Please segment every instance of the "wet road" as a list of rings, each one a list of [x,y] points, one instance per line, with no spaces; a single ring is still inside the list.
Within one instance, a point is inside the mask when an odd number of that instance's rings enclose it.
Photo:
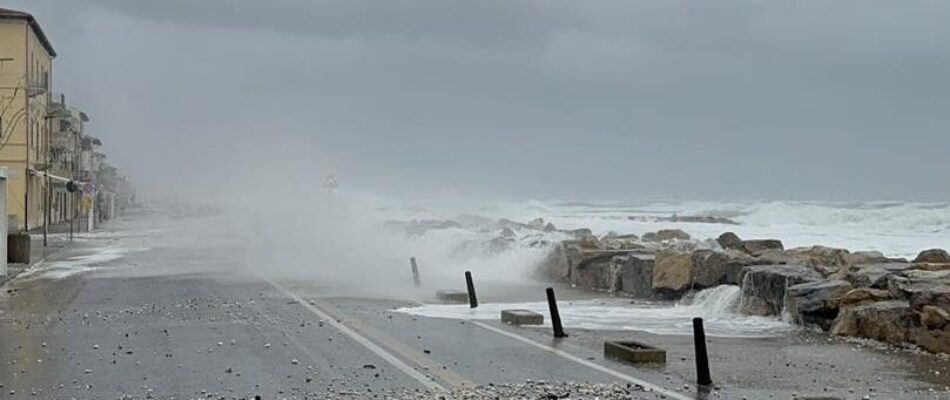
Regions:
[[[130,218],[116,222],[109,230],[81,238],[6,285],[0,299],[0,398],[84,399],[153,398],[376,398],[403,397],[436,398],[454,389],[533,380],[606,383],[629,388],[629,399],[671,398],[783,399],[812,393],[843,398],[948,399],[948,360],[934,357],[860,347],[814,335],[758,340],[710,339],[716,392],[700,395],[692,384],[692,348],[689,338],[630,333],[572,330],[570,339],[553,340],[545,329],[508,327],[497,323],[415,317],[390,311],[414,303],[403,300],[352,298],[314,281],[263,279],[268,266],[249,267],[243,242],[226,228],[192,220]],[[602,339],[633,337],[668,349],[668,365],[634,368],[602,357]],[[485,301],[490,301],[492,288],[487,287]]]

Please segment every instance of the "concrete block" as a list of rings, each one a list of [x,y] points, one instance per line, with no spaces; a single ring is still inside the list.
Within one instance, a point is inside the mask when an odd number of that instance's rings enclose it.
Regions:
[[[501,310],[501,322],[512,325],[542,325],[544,320],[543,314],[536,313],[528,310],[515,309],[517,310]]]
[[[466,292],[454,290],[440,290],[436,292],[436,298],[441,301],[445,302],[458,303],[469,303],[468,293]]]
[[[604,346],[604,351],[605,357],[615,358],[632,364],[647,363],[666,363],[666,351],[664,350],[633,341],[605,341]]]

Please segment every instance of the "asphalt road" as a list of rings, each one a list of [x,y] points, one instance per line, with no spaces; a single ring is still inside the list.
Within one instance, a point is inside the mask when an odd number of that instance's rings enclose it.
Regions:
[[[249,267],[241,239],[227,229],[204,221],[141,217],[120,220],[102,232],[81,237],[4,286],[0,298],[0,399],[104,399],[291,398],[480,398],[498,395],[503,398],[566,396],[572,398],[785,399],[812,394],[848,399],[950,399],[949,360],[901,351],[866,347],[806,334],[777,339],[709,339],[716,389],[706,394],[693,385],[692,345],[689,338],[630,333],[571,330],[571,338],[556,340],[545,329],[509,327],[499,323],[422,318],[390,311],[414,303],[406,300],[353,298],[314,281],[268,278],[266,266]],[[669,350],[667,365],[636,368],[602,357],[603,339],[633,337]]]

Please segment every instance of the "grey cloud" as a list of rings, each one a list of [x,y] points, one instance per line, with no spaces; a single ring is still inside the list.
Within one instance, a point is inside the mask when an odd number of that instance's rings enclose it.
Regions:
[[[390,1],[130,1],[84,0],[66,5],[51,1],[20,2],[39,16],[61,54],[56,65],[56,84],[90,109],[113,160],[153,187],[208,188],[261,176],[304,181],[333,170],[345,182],[372,190],[429,193],[451,190],[524,197],[603,198],[678,198],[943,199],[950,195],[944,159],[950,146],[950,78],[950,6],[940,2],[843,1],[725,2]]]

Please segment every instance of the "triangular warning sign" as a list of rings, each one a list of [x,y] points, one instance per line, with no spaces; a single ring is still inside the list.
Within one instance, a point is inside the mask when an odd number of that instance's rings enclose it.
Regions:
[[[323,183],[323,187],[330,189],[334,189],[338,187],[338,184],[334,177],[330,173],[325,179]]]

